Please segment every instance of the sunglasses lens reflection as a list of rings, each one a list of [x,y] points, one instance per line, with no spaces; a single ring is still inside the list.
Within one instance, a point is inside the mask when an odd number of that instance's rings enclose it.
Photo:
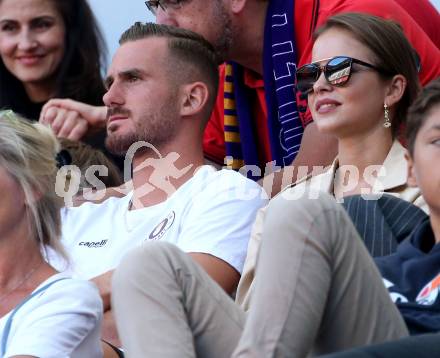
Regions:
[[[347,82],[349,78],[351,70],[351,58],[338,57],[329,61],[326,66],[325,76],[328,82],[333,85],[341,85]]]
[[[305,65],[298,69],[296,76],[297,80],[296,86],[298,91],[305,93],[310,92],[313,88],[314,83],[317,81],[320,75],[321,71],[324,71],[325,79],[332,85],[342,85],[346,83],[350,77],[352,62],[351,58],[345,57],[334,57],[325,66],[321,67],[316,64],[311,64]]]
[[[297,71],[297,88],[299,91],[304,93],[310,91],[312,88],[314,83],[315,83],[319,76],[319,71],[320,73],[319,67],[313,64],[309,64],[302,67]]]

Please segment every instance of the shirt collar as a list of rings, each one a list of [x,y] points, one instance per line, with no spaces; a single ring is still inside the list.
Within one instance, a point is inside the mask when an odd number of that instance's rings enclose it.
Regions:
[[[405,157],[404,157],[406,149],[400,144],[398,140],[395,140],[379,172],[379,180],[382,185],[376,187],[380,189],[374,190],[372,191],[375,192],[387,191],[406,184],[407,180],[407,163]],[[339,167],[339,161],[337,156],[327,171],[320,175],[312,177],[310,185],[311,188],[326,191],[324,192],[334,193],[334,180],[336,172]]]
[[[407,162],[405,158],[406,149],[400,144],[398,140],[395,140],[383,164],[381,171],[379,172],[379,176],[384,175],[379,178],[385,190],[389,190],[407,184]]]

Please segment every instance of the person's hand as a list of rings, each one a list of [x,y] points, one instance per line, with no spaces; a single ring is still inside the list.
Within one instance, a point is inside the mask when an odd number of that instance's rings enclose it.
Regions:
[[[96,284],[97,288],[98,286],[99,293],[103,302],[103,308],[104,312],[105,312],[111,309],[111,281],[114,270],[110,270],[90,280],[91,281]]]
[[[85,135],[96,132],[106,127],[106,107],[102,106],[94,106],[69,99],[50,99],[43,107],[41,112],[39,121],[44,124],[50,125],[54,132],[57,136],[73,140],[81,140]]]

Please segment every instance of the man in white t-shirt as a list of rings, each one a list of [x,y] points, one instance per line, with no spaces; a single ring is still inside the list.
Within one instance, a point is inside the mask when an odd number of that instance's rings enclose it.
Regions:
[[[202,148],[202,135],[215,101],[218,84],[217,60],[211,45],[198,35],[184,30],[161,25],[136,23],[122,35],[118,49],[110,66],[106,80],[107,92],[103,97],[107,110],[107,148],[115,153],[133,155],[133,191],[122,198],[110,198],[100,204],[85,203],[78,207],[65,209],[63,213],[63,240],[71,259],[69,266],[74,276],[94,280],[98,285],[107,313],[104,317],[104,338],[118,344],[111,316],[110,283],[113,270],[129,249],[156,241],[171,242],[187,252],[197,262],[230,294],[235,290],[241,273],[251,229],[257,210],[266,203],[265,195],[257,184],[230,170],[217,171],[209,166],[205,166]]]

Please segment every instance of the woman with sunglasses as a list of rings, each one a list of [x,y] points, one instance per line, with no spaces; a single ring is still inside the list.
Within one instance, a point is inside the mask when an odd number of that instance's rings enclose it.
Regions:
[[[327,192],[341,202],[348,196],[358,194],[390,194],[409,202],[427,211],[427,207],[419,189],[407,186],[407,165],[405,149],[398,140],[399,132],[405,124],[407,109],[416,97],[420,87],[417,74],[419,64],[416,54],[398,25],[392,22],[368,15],[356,14],[343,14],[330,18],[315,34],[315,41],[312,52],[312,63],[298,68],[296,76],[296,86],[301,93],[307,95],[309,108],[319,131],[335,136],[338,140],[338,155],[329,169],[316,175],[311,175],[279,193],[286,198],[295,199],[305,195],[316,196],[317,191]],[[248,248],[248,252],[237,293],[237,301],[247,309],[250,305],[253,280],[255,272],[256,259],[266,213],[264,209],[258,213]],[[384,241],[379,243],[366,229],[361,234],[373,256],[389,254],[396,246],[396,240],[392,238],[392,246]],[[350,215],[357,215],[355,207],[348,203],[346,207]]]
[[[332,17],[316,31],[311,63],[298,68],[296,76],[296,85],[299,91],[308,96],[308,106],[319,131],[336,136],[338,140],[338,155],[328,170],[315,176],[309,176],[279,193],[285,198],[295,200],[302,196],[315,197],[317,192],[327,192],[342,203],[345,197],[358,194],[390,194],[428,211],[427,205],[418,187],[407,186],[407,169],[406,150],[399,141],[399,134],[406,121],[407,110],[416,97],[420,87],[417,74],[419,64],[417,56],[398,24],[370,15],[350,13]],[[237,293],[237,301],[247,309],[251,305],[253,278],[266,212],[263,208],[258,213],[248,248],[248,252]],[[362,236],[370,253],[374,256],[390,254],[394,251],[397,243],[394,237],[390,239],[391,245],[386,241],[380,242],[367,230],[363,229]],[[357,209],[348,202],[346,209],[352,217],[357,215]],[[365,223],[358,219],[360,227],[368,221],[365,217]]]
[[[18,116],[11,111],[1,111],[0,116],[0,332],[0,357],[61,357],[94,358],[103,357],[100,342],[102,311],[102,304],[97,288],[90,282],[68,278],[67,274],[57,272],[48,262],[48,253],[55,251],[64,255],[60,242],[61,227],[60,210],[63,204],[62,199],[55,194],[55,182],[57,171],[56,153],[59,149],[59,145],[51,131],[41,124],[33,123]]]
[[[320,175],[308,178],[299,185],[289,188],[284,194],[296,194],[308,187],[328,192],[340,200],[347,195],[386,192],[425,208],[425,203],[418,189],[406,186],[407,171],[404,147],[399,142],[398,137],[406,118],[407,109],[417,95],[419,88],[417,72],[417,57],[411,46],[396,24],[370,17],[359,15],[345,15],[331,19],[316,32],[312,55],[313,62],[297,69],[297,89],[307,95],[309,108],[319,131],[335,136],[338,140],[338,155],[329,170]]]

